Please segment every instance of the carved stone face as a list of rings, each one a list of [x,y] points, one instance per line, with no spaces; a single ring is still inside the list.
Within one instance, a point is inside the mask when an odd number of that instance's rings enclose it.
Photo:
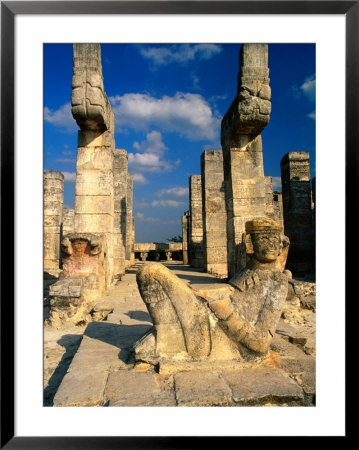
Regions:
[[[78,239],[78,240],[73,241],[72,244],[73,252],[74,256],[81,256],[85,253],[87,245],[87,241]]]
[[[254,233],[251,235],[252,245],[253,243],[254,256],[257,260],[264,263],[268,263],[272,262],[276,260],[280,254],[282,249],[282,241],[281,237],[279,233]]]

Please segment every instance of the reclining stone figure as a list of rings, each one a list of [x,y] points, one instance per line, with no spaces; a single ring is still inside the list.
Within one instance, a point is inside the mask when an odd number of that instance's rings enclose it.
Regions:
[[[280,226],[271,219],[263,218],[246,222],[246,232],[243,236],[242,248],[245,249],[246,266],[226,284],[220,283],[192,289],[164,266],[158,263],[147,263],[140,268],[137,274],[137,282],[142,297],[152,318],[154,326],[152,330],[135,344],[135,360],[155,364],[163,360],[249,360],[266,356],[287,296],[288,284],[288,276],[283,273],[290,240],[281,234]]]

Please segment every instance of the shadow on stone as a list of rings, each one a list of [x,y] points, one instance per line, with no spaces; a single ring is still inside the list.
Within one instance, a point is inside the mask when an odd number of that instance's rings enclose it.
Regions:
[[[82,339],[82,335],[73,334],[69,334],[61,337],[61,338],[57,343],[62,346],[65,347],[66,351],[63,355],[59,363],[54,372],[49,380],[48,384],[44,391],[43,402],[43,406],[53,406],[53,400],[56,393],[71,363],[73,358],[79,347]]]
[[[135,320],[142,321],[147,321],[152,322],[152,320],[148,312],[142,311],[138,311],[130,310],[126,315]]]
[[[123,349],[131,348],[138,338],[144,335],[151,327],[151,325],[120,325],[102,322],[93,322],[87,325],[84,335],[90,338],[99,340],[103,342],[114,346]]]

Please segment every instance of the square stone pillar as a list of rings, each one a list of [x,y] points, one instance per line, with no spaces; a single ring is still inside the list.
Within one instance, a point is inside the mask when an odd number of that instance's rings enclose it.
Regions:
[[[227,267],[227,233],[226,229],[227,223],[227,216],[225,204],[224,182],[223,161],[223,152],[220,150],[207,150],[202,153],[201,158],[202,194],[203,230],[203,250],[204,270],[209,273],[219,278],[227,278],[228,274]]]
[[[133,174],[128,173],[127,180],[126,208],[126,268],[132,266],[134,263],[134,232],[133,209]]]
[[[183,263],[184,265],[188,265],[189,261],[188,260],[188,246],[189,218],[189,211],[187,211],[183,214],[182,219],[182,234],[183,254]]]
[[[106,286],[112,282],[114,273],[113,260],[114,196],[113,172],[115,143],[114,138],[114,114],[104,89],[101,59],[101,49],[99,44],[73,44],[73,69],[71,102],[72,106],[72,114],[81,130],[78,134],[78,144],[77,167],[75,198],[75,233],[99,233],[103,234],[104,265]]]
[[[290,244],[287,262],[287,268],[292,271],[295,275],[301,276],[314,272],[315,247],[314,242],[312,216],[312,203],[310,181],[309,152],[291,152],[284,155],[281,161],[281,169],[283,200],[283,208],[284,224],[285,234],[290,238]]]
[[[116,149],[114,155],[114,272],[115,276],[124,274],[126,266],[126,245],[127,223],[127,189],[128,167],[128,155],[126,150],[121,149]]]
[[[188,247],[189,257],[189,262],[192,267],[203,268],[203,230],[202,207],[202,188],[201,175],[192,175],[189,179],[190,216],[189,237]]]
[[[243,44],[240,51],[237,94],[229,109],[222,120],[221,131],[221,141],[223,152],[226,207],[227,211],[227,238],[228,274],[230,278],[241,269],[239,256],[241,249],[242,235],[245,231],[245,223],[257,217],[267,216],[266,183],[264,175],[261,132],[269,122],[271,107],[270,99],[271,93],[269,85],[268,48],[267,44]]]
[[[44,238],[43,247],[44,271],[49,273],[51,275],[57,275],[60,268],[60,243],[62,232],[63,208],[64,184],[64,176],[61,172],[45,171],[43,177],[44,201],[44,208],[43,212],[44,216],[44,225],[43,234]]]

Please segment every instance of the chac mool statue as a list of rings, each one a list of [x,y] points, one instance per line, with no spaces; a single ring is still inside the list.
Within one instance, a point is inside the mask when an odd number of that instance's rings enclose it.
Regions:
[[[289,246],[289,239],[282,235],[279,224],[267,217],[246,222],[242,244],[243,254],[246,260],[244,269],[239,272],[226,284],[220,283],[192,289],[164,266],[158,263],[147,263],[140,268],[137,274],[137,282],[142,297],[153,320],[154,328],[135,344],[135,360],[155,364],[162,360],[189,360],[193,361],[214,360],[242,360],[265,357],[268,352],[271,340],[274,334],[287,296],[288,284],[288,277],[284,272],[285,261]]]

